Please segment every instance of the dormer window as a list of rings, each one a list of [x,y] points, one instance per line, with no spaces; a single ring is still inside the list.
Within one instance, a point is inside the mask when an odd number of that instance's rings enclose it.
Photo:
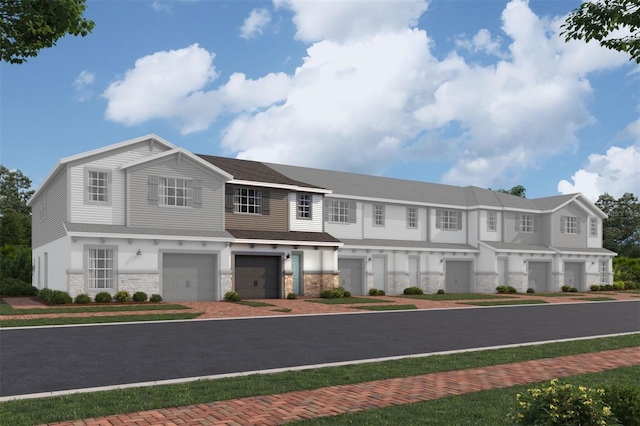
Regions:
[[[302,194],[298,193],[297,196],[296,219],[312,219],[312,196],[309,194]]]
[[[86,194],[85,199],[88,204],[110,204],[111,200],[111,170],[89,169],[85,169],[85,192]]]

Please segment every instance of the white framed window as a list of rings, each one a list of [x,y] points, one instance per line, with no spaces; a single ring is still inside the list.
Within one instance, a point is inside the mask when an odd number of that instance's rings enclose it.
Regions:
[[[497,230],[497,212],[493,211],[488,211],[487,214],[487,231],[494,232]]]
[[[373,226],[384,227],[385,221],[385,210],[384,205],[378,204],[374,204],[373,207]]]
[[[193,207],[193,181],[189,179],[177,178],[159,177],[158,194],[159,205],[182,207]]]
[[[407,227],[411,229],[416,229],[417,227],[417,208],[413,207],[407,207]]]
[[[436,212],[436,228],[446,230],[462,230],[462,212],[455,210],[451,210],[438,209]]]
[[[262,190],[250,188],[234,188],[233,203],[233,209],[234,213],[240,213],[255,214],[259,215],[262,214],[262,199],[263,197]]]
[[[329,200],[327,203],[327,221],[335,223],[356,223],[356,203],[351,201],[333,200]]]
[[[308,194],[302,194],[298,193],[297,196],[297,202],[296,215],[297,219],[312,219],[312,195]]]
[[[609,262],[606,260],[601,260],[599,266],[600,266],[599,270],[600,274],[600,284],[604,285],[609,284],[609,270],[608,266]]]
[[[525,233],[534,233],[534,215],[530,214],[521,214],[519,220],[519,231]]]
[[[86,169],[85,174],[86,200],[88,203],[109,204],[111,200],[110,191],[111,175],[111,171],[105,170],[100,170]]]
[[[589,228],[590,230],[589,235],[594,238],[598,236],[598,227],[597,218],[593,217],[589,217]]]
[[[99,291],[106,290],[111,290],[115,289],[115,275],[114,256],[115,250],[112,248],[87,248],[87,283],[89,290],[95,290]]]
[[[574,216],[561,216],[561,232],[568,234],[576,235],[580,233],[580,225],[579,218]]]

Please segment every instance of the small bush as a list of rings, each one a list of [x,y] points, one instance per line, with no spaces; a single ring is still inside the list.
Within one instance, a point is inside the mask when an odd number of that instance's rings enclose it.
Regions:
[[[163,299],[162,298],[159,294],[152,294],[149,300],[154,303],[157,303],[162,302]]]
[[[30,284],[22,281],[18,279],[9,277],[4,278],[0,279],[0,296],[34,296],[38,294],[38,289]]]
[[[424,294],[423,290],[421,288],[414,286],[413,287],[409,287],[404,289],[403,294],[408,295],[419,295]]]
[[[591,389],[581,386],[576,387],[571,384],[558,384],[558,379],[552,379],[548,386],[528,389],[526,394],[516,394],[518,405],[515,413],[510,416],[515,424],[532,425],[549,425],[554,424],[587,426],[598,425],[617,424],[610,407],[603,402],[604,389]]]
[[[352,297],[352,295],[350,291],[346,291],[345,289],[344,293],[344,297],[347,298]]]
[[[100,292],[95,295],[94,299],[96,303],[108,303],[112,301],[112,297],[110,293],[106,292]]]
[[[507,286],[504,285],[500,285],[496,287],[497,294],[498,293],[507,293]]]
[[[606,291],[612,291],[614,289],[613,286],[614,285],[608,284],[607,284],[604,286]]]
[[[443,289],[439,289],[437,292],[437,294],[445,294],[445,290]]]
[[[368,293],[371,296],[384,296],[385,294],[384,290],[373,288],[371,288]]]
[[[241,301],[241,297],[240,296],[237,292],[233,291],[227,291],[224,296],[224,300],[230,302],[237,302]]]
[[[617,291],[624,290],[625,290],[625,282],[621,281],[614,281],[613,284],[613,289]]]
[[[615,416],[622,425],[629,426],[640,426],[640,387],[629,385],[613,384],[604,388],[605,392],[602,399],[608,405]]]
[[[67,293],[62,291],[56,290],[54,290],[52,300],[50,300],[50,303],[55,304],[68,304],[72,303],[72,299],[70,295]]]
[[[141,291],[137,291],[139,292],[135,292],[132,297],[132,300],[136,302],[143,302],[147,301],[148,297],[146,293]]]
[[[569,292],[569,291],[571,287],[567,285],[563,285],[561,288],[562,292]]]
[[[320,297],[323,298],[333,299],[346,297],[345,296],[344,292],[345,292],[344,288],[340,287],[335,287],[335,288],[324,290],[320,293]]]
[[[320,298],[331,298],[331,290],[324,290],[320,292]]]
[[[91,297],[87,294],[79,294],[75,297],[74,302],[74,303],[79,304],[85,304],[90,303],[92,302]]]
[[[577,288],[573,287],[570,287],[568,291],[571,292],[578,292]]]
[[[47,302],[51,303],[54,295],[54,291],[50,289],[46,288],[38,290],[38,297],[43,300]]]
[[[598,285],[591,285],[590,288],[591,291],[598,291],[600,290],[600,286]]]
[[[533,288],[529,288],[525,291],[528,293],[535,293],[535,290]]]
[[[118,302],[123,303],[132,301],[131,300],[131,295],[128,291],[122,290],[123,291],[118,291],[114,297],[114,299]]]
[[[507,293],[517,293],[517,289],[515,287],[511,286],[507,286]]]
[[[286,297],[287,299],[294,300],[298,298],[298,296],[294,293],[288,293]]]

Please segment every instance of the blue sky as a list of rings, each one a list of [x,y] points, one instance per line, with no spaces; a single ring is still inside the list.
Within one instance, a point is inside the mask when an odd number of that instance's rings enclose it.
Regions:
[[[594,201],[605,191],[617,197],[628,191],[640,196],[640,71],[625,55],[581,42],[565,43],[558,35],[564,16],[581,3],[573,0],[545,1],[458,0],[404,1],[324,1],[275,0],[271,2],[235,1],[89,1],[85,16],[97,23],[93,33],[84,38],[67,37],[22,65],[0,64],[0,155],[3,165],[24,172],[38,186],[60,158],[152,133],[193,152],[460,185],[500,188],[524,185],[530,198],[582,192]]]

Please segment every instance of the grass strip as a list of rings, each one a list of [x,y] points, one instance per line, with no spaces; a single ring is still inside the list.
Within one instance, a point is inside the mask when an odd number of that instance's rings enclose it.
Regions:
[[[434,301],[466,300],[498,299],[514,298],[516,296],[512,296],[493,294],[466,294],[455,293],[451,294],[433,294],[411,295],[401,295],[397,297],[400,297],[416,299],[424,299]]]
[[[134,388],[34,399],[17,400],[0,403],[0,418],[5,423],[14,426],[30,425],[103,416],[115,414],[195,404],[246,397],[265,395],[337,385],[359,383],[369,381],[501,364],[640,346],[640,334],[502,349],[490,350],[389,361],[377,363],[351,365],[260,375],[254,375],[214,380],[203,380],[182,384]],[[492,424],[480,420],[475,424]],[[394,422],[376,424],[404,424]]]
[[[532,299],[528,300],[523,298],[522,300],[501,301],[469,302],[459,302],[459,304],[471,305],[480,306],[498,306],[519,305],[542,304],[548,303],[547,301],[541,300]]]
[[[615,298],[605,297],[587,297],[578,299],[575,300],[586,301],[611,301],[616,300]]]
[[[243,305],[253,307],[270,307],[275,306],[275,305],[263,302],[255,301],[241,301],[237,302],[233,302],[240,305]]]
[[[292,311],[292,309],[288,308],[280,308],[276,309],[272,309],[272,311],[281,312],[287,313]]]
[[[438,426],[442,425],[473,426],[480,425],[505,426],[514,424],[509,420],[508,415],[517,409],[516,393],[525,393],[528,388],[538,387],[549,382],[542,382],[471,393],[412,404],[401,405],[298,422],[299,425],[344,425],[348,424],[365,425],[375,425]],[[559,380],[561,384],[570,383],[576,386],[585,386],[589,388],[598,388],[614,383],[622,385],[639,386],[640,366],[613,369],[598,373],[590,373],[567,377]]]
[[[44,318],[30,319],[0,320],[0,328],[14,327],[35,326],[60,325],[85,324],[107,323],[128,322],[151,321],[181,320],[188,319],[195,319],[203,313],[168,313],[166,314],[132,315],[104,316],[76,317]]]
[[[385,311],[402,310],[406,310],[417,309],[416,305],[408,304],[403,305],[378,305],[358,306],[354,306],[354,308],[359,309],[373,311]]]
[[[139,304],[108,306],[103,305],[95,306],[84,306],[68,307],[64,306],[47,308],[40,308],[16,309],[7,304],[0,304],[0,315],[16,315],[39,314],[79,313],[104,312],[121,312],[144,311],[179,310],[190,308],[177,304]]]
[[[570,297],[583,296],[586,294],[574,292],[542,292],[540,293],[535,293],[531,294],[531,295],[539,297]]]
[[[323,299],[310,299],[306,300],[307,302],[320,303],[332,305],[337,304],[348,304],[371,303],[393,303],[393,300],[389,300],[369,298],[347,297],[343,298]]]

